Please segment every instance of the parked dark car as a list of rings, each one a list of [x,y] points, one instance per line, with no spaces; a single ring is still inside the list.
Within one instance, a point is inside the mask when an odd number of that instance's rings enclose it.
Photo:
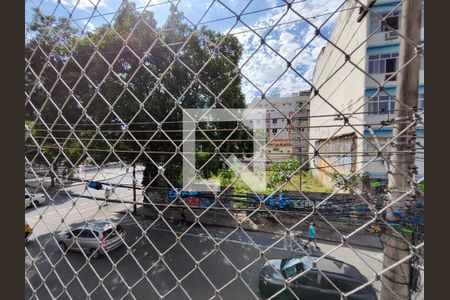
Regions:
[[[296,299],[292,292],[300,299],[305,300],[311,299],[314,300],[337,300],[341,299],[341,293],[317,270],[319,269],[344,293],[350,292],[368,281],[366,277],[359,272],[354,266],[338,260],[329,258],[324,258],[317,262],[317,266],[290,283],[291,292],[288,288],[278,295],[275,299]],[[313,265],[313,261],[316,257],[302,256],[283,259],[272,259],[265,263],[261,270],[259,278],[259,288],[263,297],[270,297],[285,287],[285,280],[294,277],[298,274],[309,268]],[[377,299],[376,293],[373,287],[370,285],[347,297],[348,300],[370,300]]]

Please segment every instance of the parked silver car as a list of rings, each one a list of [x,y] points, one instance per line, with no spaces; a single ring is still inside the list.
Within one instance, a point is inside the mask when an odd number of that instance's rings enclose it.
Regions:
[[[93,258],[97,258],[101,254],[111,251],[123,244],[126,233],[122,226],[114,223],[108,220],[98,220],[100,221],[95,221],[75,229],[71,229],[64,232],[57,237],[58,242],[61,248],[65,252],[68,250],[83,251]]]

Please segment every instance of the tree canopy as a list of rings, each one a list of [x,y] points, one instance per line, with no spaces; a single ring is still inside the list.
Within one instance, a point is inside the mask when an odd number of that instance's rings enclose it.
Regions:
[[[145,162],[148,166],[147,174],[155,176],[155,164],[161,166],[168,162],[165,175],[174,183],[180,178],[182,156],[175,151],[182,143],[182,108],[245,108],[245,100],[241,90],[241,79],[237,67],[243,51],[238,39],[203,27],[195,30],[184,21],[181,14],[172,6],[170,15],[162,26],[158,26],[152,11],[138,11],[135,4],[125,1],[112,23],[101,26],[90,32],[84,33],[72,26],[69,19],[43,15],[39,10],[35,10],[33,19],[28,29],[25,51],[27,65],[25,75],[25,89],[27,97],[25,117],[35,141],[41,146],[42,152],[37,151],[30,137],[25,141],[30,160],[44,160],[44,155],[52,164],[62,162],[75,165],[90,157],[98,165],[109,161]],[[220,152],[252,152],[251,138],[243,131],[217,131],[224,128],[232,129],[236,127],[236,122],[200,123],[199,128],[208,128],[206,140],[220,141],[229,137],[234,140],[249,140],[249,142],[225,143],[220,147]],[[202,151],[197,164],[209,162],[202,170],[204,175],[218,170],[221,163],[219,156],[212,154],[220,143],[213,144],[203,141],[196,144]]]

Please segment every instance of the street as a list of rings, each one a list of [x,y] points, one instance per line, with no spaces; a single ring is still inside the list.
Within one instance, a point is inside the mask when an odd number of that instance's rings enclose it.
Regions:
[[[224,299],[245,299],[260,298],[258,287],[258,277],[260,268],[267,259],[289,257],[292,253],[292,240],[275,233],[267,233],[214,226],[194,225],[189,224],[185,226],[166,220],[132,215],[126,210],[131,208],[131,204],[111,203],[72,195],[103,198],[104,192],[86,188],[77,182],[66,189],[68,195],[62,192],[53,197],[52,204],[47,203],[37,208],[28,208],[25,213],[25,219],[33,229],[33,234],[26,246],[25,258],[26,264],[25,273],[26,277],[25,292],[26,300],[34,295],[31,286],[36,292],[36,296],[41,299],[56,297],[60,299],[82,299],[89,293],[93,299],[153,299],[164,295],[168,299],[209,299],[215,295],[215,289],[221,290],[218,296]],[[73,228],[90,220],[109,219],[123,225],[127,233],[125,238],[126,246],[122,246],[108,254],[88,262],[83,254],[78,252],[69,252],[64,258],[51,233],[57,234],[67,229],[67,225]],[[382,251],[370,249],[341,247],[329,254],[335,258],[355,265],[369,280],[382,268]],[[125,188],[116,188],[113,198],[132,200],[132,191]],[[322,252],[326,253],[335,248],[336,244],[326,243],[319,243]],[[121,183],[126,180],[117,177],[118,170],[110,171],[109,176]],[[374,286],[378,293],[382,285],[375,282]],[[220,247],[215,251],[214,242],[219,243]],[[196,269],[195,260],[201,261]],[[242,270],[240,276],[236,276],[238,270]],[[261,251],[265,251],[264,257],[260,256]],[[176,236],[180,237],[178,243]]]

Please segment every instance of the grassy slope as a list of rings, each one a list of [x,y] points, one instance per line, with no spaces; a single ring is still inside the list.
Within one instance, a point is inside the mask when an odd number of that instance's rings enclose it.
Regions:
[[[302,192],[332,192],[332,188],[326,187],[320,184],[312,175],[311,171],[302,171]],[[290,191],[294,191],[299,190],[300,182],[300,177],[298,173],[292,177],[290,181],[281,188],[281,190]],[[236,181],[233,185],[235,193],[253,193],[249,187],[241,181]],[[267,188],[265,192],[266,194],[271,193],[274,189]]]

